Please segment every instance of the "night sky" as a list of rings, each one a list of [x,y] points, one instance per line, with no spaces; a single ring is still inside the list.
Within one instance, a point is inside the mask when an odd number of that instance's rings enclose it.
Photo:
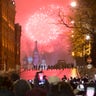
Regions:
[[[21,63],[22,61],[22,60],[26,55],[30,57],[32,54],[34,47],[34,41],[37,41],[38,43],[38,49],[41,55],[43,52],[46,56],[47,64],[50,65],[54,65],[59,60],[64,60],[68,63],[74,62],[71,56],[71,54],[69,50],[71,49],[70,46],[69,38],[71,30],[66,27],[63,25],[57,24],[59,19],[58,14],[58,10],[61,9],[65,12],[63,13],[67,15],[70,13],[69,7],[71,2],[71,0],[15,0],[16,4],[16,23],[19,23],[22,27],[21,45]]]

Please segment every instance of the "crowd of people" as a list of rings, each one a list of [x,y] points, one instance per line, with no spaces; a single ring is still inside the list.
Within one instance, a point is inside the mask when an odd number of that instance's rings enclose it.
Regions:
[[[56,79],[56,77],[53,78],[55,79],[50,80],[44,75],[42,71],[38,72],[37,72],[35,76],[34,80],[28,80],[28,81],[21,78],[20,78],[19,74],[18,74],[15,72],[0,74],[0,96],[96,96],[96,83],[95,78],[91,78],[91,80],[87,75],[83,77],[80,77],[76,78],[78,77],[71,78],[73,77],[68,78],[64,75],[65,76],[61,79]]]

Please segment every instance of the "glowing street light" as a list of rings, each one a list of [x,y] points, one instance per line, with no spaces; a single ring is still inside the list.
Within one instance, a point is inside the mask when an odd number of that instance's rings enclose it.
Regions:
[[[77,3],[74,1],[72,2],[71,3],[70,5],[73,7],[76,7]]]
[[[74,24],[76,22],[73,20],[72,19],[71,24]]]
[[[89,34],[87,35],[86,36],[86,40],[90,40],[91,39]]]

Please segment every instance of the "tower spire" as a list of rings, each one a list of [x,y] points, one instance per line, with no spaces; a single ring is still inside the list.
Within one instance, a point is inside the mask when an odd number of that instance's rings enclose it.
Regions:
[[[37,42],[36,40],[35,42],[35,46],[34,51],[38,51]]]
[[[33,63],[35,67],[39,66],[40,60],[39,51],[38,50],[37,41],[35,41],[35,45],[33,53]]]

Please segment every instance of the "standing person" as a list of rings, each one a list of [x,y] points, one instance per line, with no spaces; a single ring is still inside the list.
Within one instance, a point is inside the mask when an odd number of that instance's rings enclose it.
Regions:
[[[61,82],[60,82],[54,85],[55,84],[51,84],[51,86],[47,95],[48,96],[75,96],[73,92],[72,88],[69,83],[63,81]]]
[[[44,84],[44,88],[47,90],[49,90],[49,83],[45,75],[43,76]]]
[[[13,82],[13,91],[15,95],[16,96],[25,96],[26,92],[30,90],[31,90],[31,86],[29,82],[25,80],[21,79],[20,80],[20,76],[18,74],[14,73],[11,74],[11,79]]]
[[[14,96],[14,94],[11,89],[12,84],[8,77],[9,76],[1,76],[0,74],[0,96]]]
[[[25,96],[47,96],[47,94],[46,90],[39,87],[35,87],[29,91],[28,90]]]
[[[18,80],[20,80],[20,78],[19,74],[15,73],[17,72],[14,72],[10,73],[10,79],[13,84]]]
[[[34,80],[34,85],[35,87],[39,87],[39,72],[36,72]]]

